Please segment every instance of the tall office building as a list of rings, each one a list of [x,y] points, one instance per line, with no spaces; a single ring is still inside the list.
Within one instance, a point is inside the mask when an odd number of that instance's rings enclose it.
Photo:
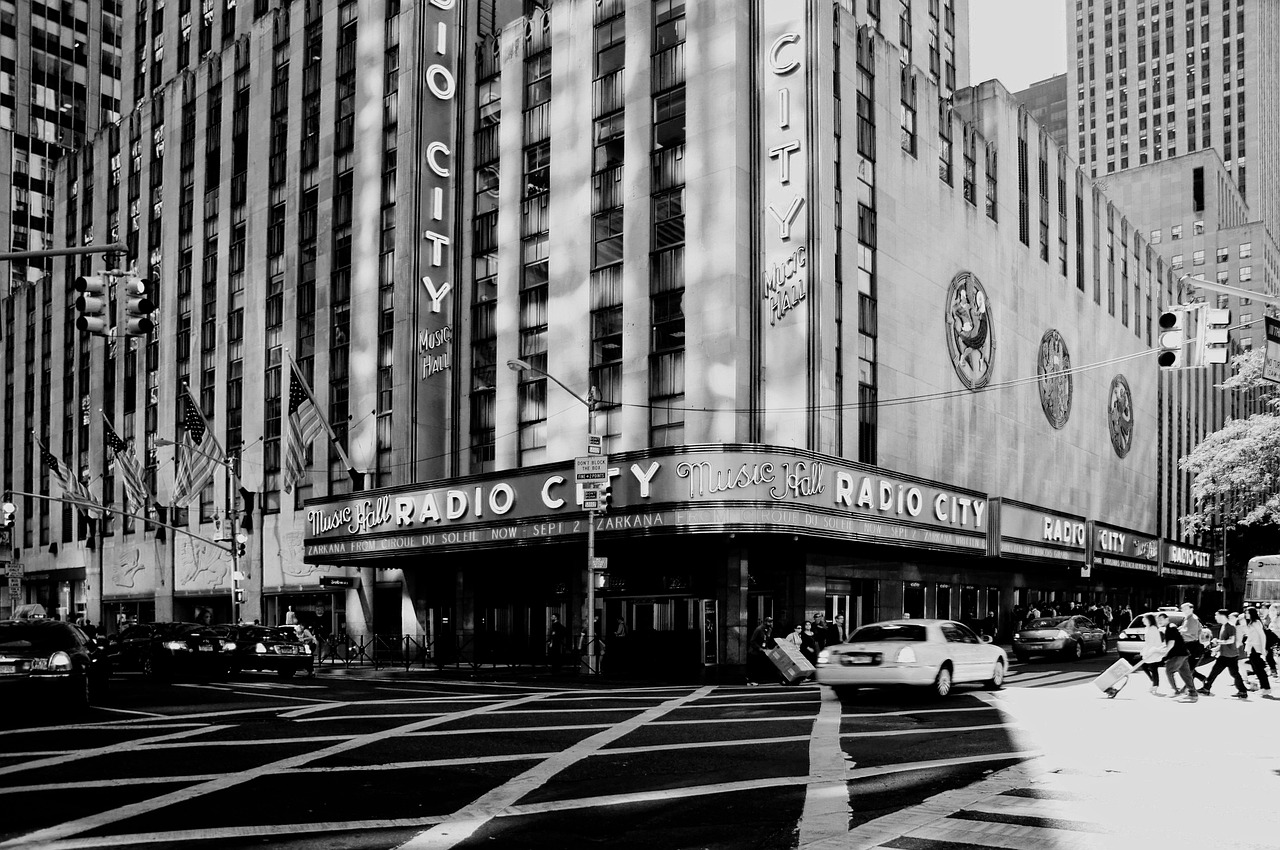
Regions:
[[[1033,118],[1050,133],[1051,137],[1058,146],[1064,150],[1069,149],[1068,119],[1069,115],[1068,76],[1064,73],[1031,84],[1028,88],[1013,94],[1014,99],[1028,109]]]
[[[231,617],[232,561],[219,541],[235,511],[252,526],[241,578],[247,615],[282,623],[289,610],[326,630],[424,635],[436,651],[513,658],[539,653],[551,613],[582,629],[590,586],[602,625],[623,621],[642,657],[693,665],[735,664],[758,617],[842,613],[855,623],[909,612],[1004,625],[1012,606],[1034,599],[1158,601],[1172,583],[1199,583],[1204,552],[1160,538],[1155,504],[1156,380],[1150,354],[1154,305],[1174,280],[1139,229],[996,82],[968,88],[965,2],[744,3],[739,0],[559,0],[555,4],[346,2],[206,4],[187,29],[181,8],[152,1],[126,15],[126,50],[136,73],[123,119],[59,168],[64,234],[89,214],[104,239],[115,220],[139,273],[158,282],[159,330],[139,339],[106,341],[74,334],[69,307],[34,338],[65,354],[51,387],[50,430],[93,471],[90,487],[119,508],[126,492],[104,454],[99,407],[136,446],[171,532],[118,517],[96,541],[67,509],[25,557],[52,573],[82,565],[110,630],[130,617]],[[218,443],[239,458],[234,481],[221,469],[184,510],[174,510],[174,443],[185,439],[185,382]],[[284,488],[291,394],[288,349],[349,457],[317,438],[298,487]],[[601,449],[614,507],[593,518],[575,481],[574,459]],[[101,264],[80,258],[57,265],[63,283]],[[587,528],[607,569],[588,584]]]
[[[120,119],[120,89],[122,4],[116,0],[61,2],[37,0],[0,0],[0,198],[0,253],[18,253],[48,249],[61,242],[55,240],[55,163],[67,152],[82,145],[102,127]],[[48,441],[54,376],[64,365],[51,347],[50,328],[63,317],[65,298],[51,259],[33,258],[0,262],[0,307],[3,311],[3,360],[5,368],[0,444],[5,487],[28,493],[44,492],[38,470],[39,456],[30,437],[34,430]],[[61,512],[42,499],[17,497],[18,521],[13,534],[14,551],[20,556],[48,542],[48,522]],[[85,606],[83,569],[74,581],[31,572],[26,580],[28,587],[41,586],[40,597],[52,610],[79,611]],[[95,232],[95,222],[87,219],[74,227],[77,237]],[[63,428],[52,429],[60,439]]]
[[[1070,46],[1068,54],[1074,151],[1093,176],[1098,177],[1199,150],[1216,149],[1254,217],[1273,230],[1280,226],[1280,104],[1274,95],[1280,85],[1280,55],[1273,49],[1280,35],[1280,5],[1268,0],[1068,0],[1066,11]]]

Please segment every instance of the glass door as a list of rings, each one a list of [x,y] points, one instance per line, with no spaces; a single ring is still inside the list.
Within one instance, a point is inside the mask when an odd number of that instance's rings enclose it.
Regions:
[[[915,619],[925,618],[925,587],[924,582],[908,581],[903,583],[903,615],[908,618]]]
[[[714,665],[718,663],[719,657],[718,601],[714,599],[703,599],[700,605],[700,617],[702,625],[701,646],[701,655],[704,666]]]
[[[935,584],[934,594],[935,602],[935,617],[939,619],[953,619],[952,614],[951,594],[952,589],[949,584],[940,584]]]

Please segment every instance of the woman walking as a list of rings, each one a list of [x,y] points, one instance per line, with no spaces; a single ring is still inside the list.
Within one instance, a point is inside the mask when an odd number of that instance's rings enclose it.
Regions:
[[[1259,682],[1259,688],[1262,698],[1271,700],[1270,683],[1267,673],[1266,656],[1267,649],[1266,632],[1256,607],[1248,607],[1241,619],[1241,629],[1244,633],[1247,641],[1245,649],[1248,654],[1247,660]]]
[[[1162,660],[1168,648],[1158,626],[1156,616],[1152,613],[1143,615],[1144,632],[1143,645],[1141,651],[1141,662],[1138,666],[1142,668],[1151,682],[1150,694],[1160,696],[1158,674]]]

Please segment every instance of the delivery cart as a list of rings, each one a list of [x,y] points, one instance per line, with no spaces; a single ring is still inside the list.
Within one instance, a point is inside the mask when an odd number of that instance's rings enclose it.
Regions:
[[[1138,665],[1133,664],[1121,657],[1094,680],[1093,684],[1109,698],[1114,698],[1128,682],[1128,675],[1136,669]]]

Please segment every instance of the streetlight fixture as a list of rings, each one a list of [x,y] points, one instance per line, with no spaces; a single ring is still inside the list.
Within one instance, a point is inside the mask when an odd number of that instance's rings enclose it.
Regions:
[[[588,511],[587,542],[587,557],[585,573],[586,595],[586,613],[583,626],[586,635],[584,662],[588,674],[597,672],[592,662],[596,639],[594,626],[595,610],[595,585],[593,571],[595,560],[595,524],[597,509],[589,506]],[[509,369],[518,373],[528,371],[552,381],[572,397],[586,406],[588,415],[587,424],[588,441],[594,424],[594,410],[597,403],[597,392],[594,386],[589,387],[586,397],[580,395],[571,389],[555,376],[525,360],[516,358],[507,360],[506,364]],[[598,503],[590,500],[589,505]],[[607,471],[605,482],[607,487]]]
[[[225,467],[226,473],[226,512],[229,525],[226,537],[220,539],[225,541],[232,561],[231,604],[231,623],[238,623],[241,590],[239,583],[241,576],[239,568],[241,549],[249,538],[242,533],[236,534],[234,530],[238,527],[239,511],[233,494],[238,488],[239,481],[236,467],[236,457],[228,453],[220,457],[193,447],[187,447],[186,450],[216,461]],[[154,442],[158,446],[178,446],[178,442],[157,436]]]

